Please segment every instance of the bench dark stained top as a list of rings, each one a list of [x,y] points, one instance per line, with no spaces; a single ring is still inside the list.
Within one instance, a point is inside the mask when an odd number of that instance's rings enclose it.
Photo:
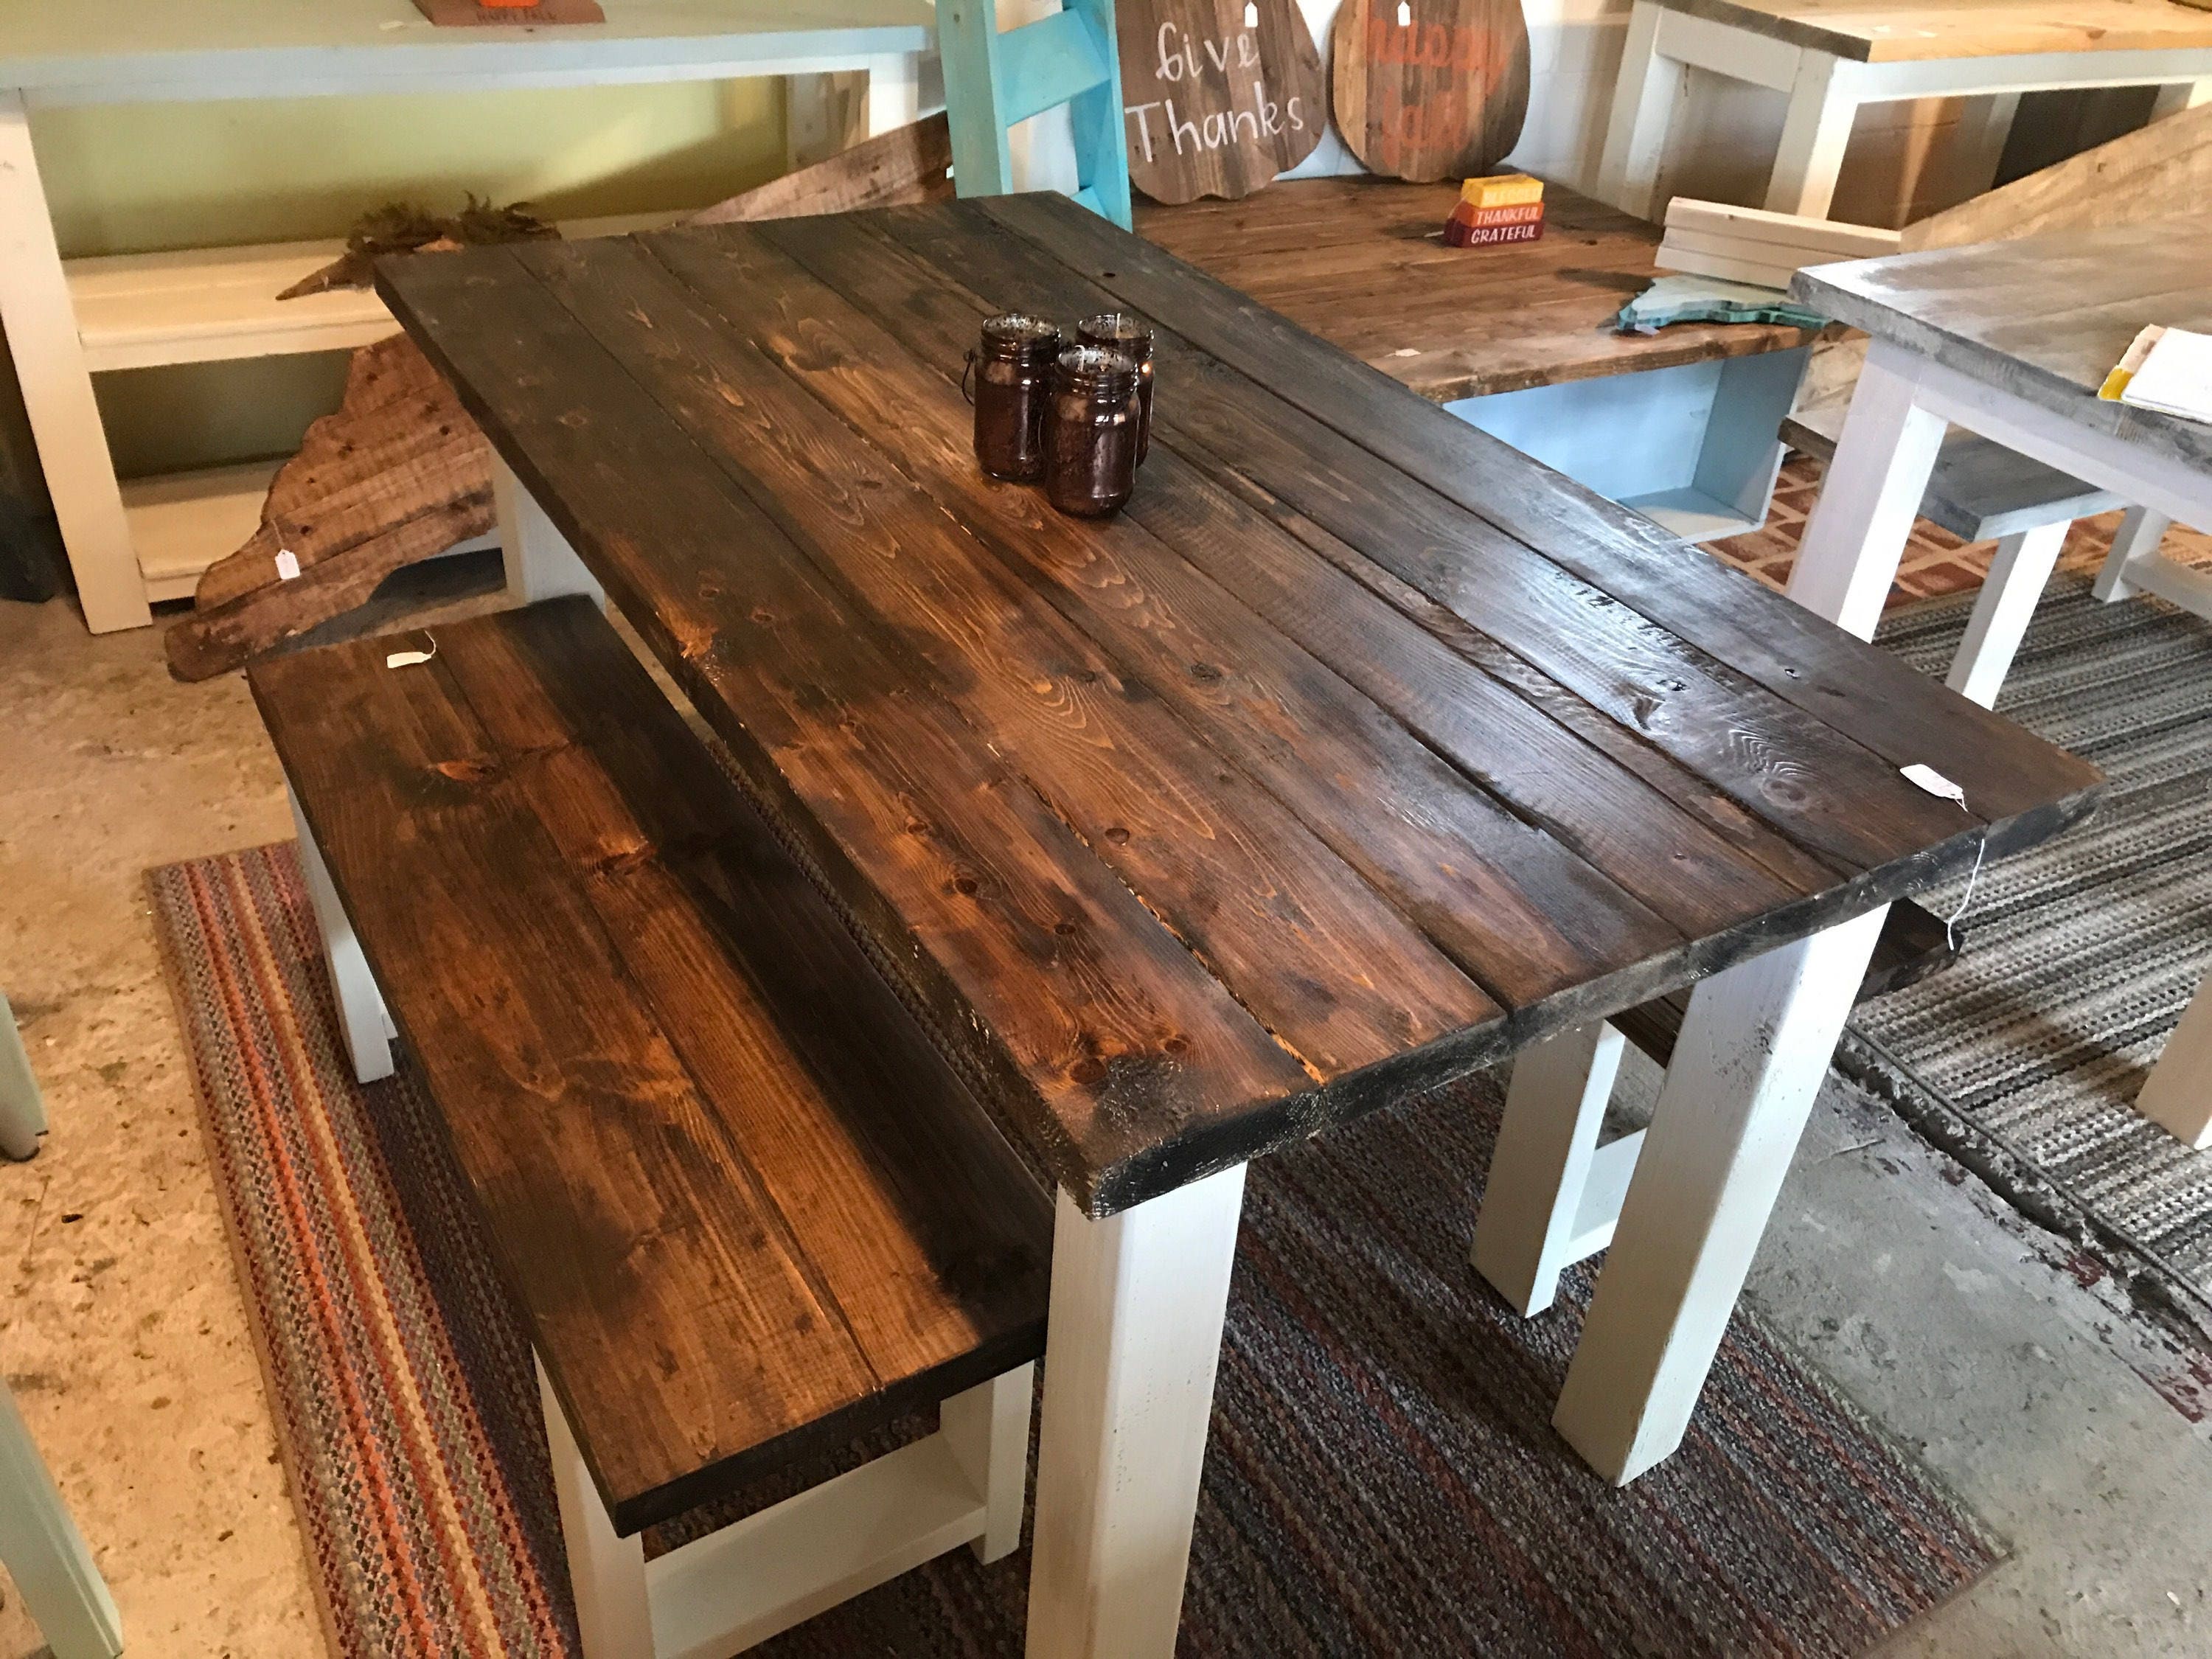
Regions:
[[[1459,185],[1363,177],[1283,180],[1245,198],[1166,205],[1139,201],[1134,213],[1137,233],[1436,402],[1804,345],[1816,331],[1764,324],[1681,324],[1646,335],[1620,335],[1612,326],[1620,307],[1652,282],[1659,228],[1555,184],[1546,187],[1547,228],[1538,242],[1462,249],[1444,246],[1439,234],[1459,195]]]
[[[724,1494],[769,1466],[852,1437],[1035,1358],[1042,1352],[1051,1231],[1048,1200],[845,927],[589,601],[575,598],[437,628],[431,662],[387,669],[388,651],[427,648],[421,634],[311,651],[256,664],[249,682],[345,908],[483,1216],[489,1243],[618,1529],[629,1533]]]
[[[1811,267],[1796,275],[1791,294],[1832,317],[2039,404],[2089,429],[2127,440],[2202,469],[2212,469],[2212,427],[2095,397],[2097,390],[2142,329],[2152,324],[2212,332],[2212,217],[2203,215]]]
[[[1091,1213],[1104,1215],[1923,886],[2048,835],[2088,809],[2096,771],[1513,451],[1223,285],[1056,196],[1022,196],[582,243],[483,249],[386,264],[379,285],[527,486],[734,751],[745,775],[999,1112]],[[1067,319],[1118,303],[1160,331],[1155,441],[1129,509],[1103,523],[1058,516],[1034,489],[981,477],[958,380],[981,318],[1017,306]],[[1915,788],[1897,769],[1920,761],[1963,785],[1967,811]]]

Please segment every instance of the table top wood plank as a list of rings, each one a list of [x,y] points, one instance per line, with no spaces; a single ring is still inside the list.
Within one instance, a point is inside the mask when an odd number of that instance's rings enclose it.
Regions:
[[[1014,756],[1080,837],[1171,929],[1245,998],[1255,1016],[1324,1077],[1338,1075],[1498,1017],[1501,1009],[1286,811],[1240,774],[1228,773],[1150,690],[1124,680],[1119,666],[872,450],[853,445],[838,414],[707,308],[636,243],[550,244],[523,259],[579,321],[629,361],[658,402],[739,486],[778,506],[793,543],[927,662],[940,685],[960,686],[980,732],[994,747]],[[1326,981],[1270,974],[1287,947],[1332,970]],[[872,369],[860,369],[871,395],[884,390]]]
[[[1799,276],[1796,292],[1845,322],[2035,403],[2089,429],[2116,436],[2195,466],[2212,468],[2212,427],[2096,398],[2096,390],[2142,327],[2154,324],[2212,332],[2212,222],[2199,216],[2090,229],[1811,268]]]
[[[1313,1078],[1147,910],[950,703],[919,685],[892,641],[799,559],[760,559],[752,550],[784,532],[719,473],[676,424],[506,249],[422,261],[385,287],[532,490],[725,739],[750,782],[854,921],[990,1102],[1037,1102],[1043,1109],[1016,1127],[1088,1202],[1097,1198],[1083,1172],[1118,1171],[1167,1124],[1186,1163],[1235,1155],[1254,1102],[1276,1106],[1309,1093]]]
[[[456,76],[560,73],[578,80],[619,80],[690,64],[703,70],[825,53],[844,58],[927,51],[934,21],[925,0],[603,0],[605,23],[536,27],[442,27],[431,24],[410,0],[317,0],[305,5],[259,0],[179,0],[152,6],[132,0],[0,0],[0,83],[31,94],[193,96],[258,83],[272,97],[348,80],[365,89],[399,79],[419,84]]]
[[[656,234],[626,249],[493,249],[386,264],[380,283],[518,472],[737,752],[747,778],[937,1027],[1079,1201],[1104,1214],[1488,1061],[1549,1030],[1632,1004],[1955,872],[1979,851],[2023,843],[2087,810],[2096,774],[1848,638],[1749,582],[1706,586],[1717,565],[1474,430],[1146,243],[1048,199],[1001,198],[925,210]],[[957,374],[978,314],[1039,293],[1072,314],[1104,292],[1164,324],[1158,429],[1136,501],[1116,520],[1073,520],[975,469]],[[1024,897],[1052,879],[1109,911],[1100,883],[1152,925],[1132,1002],[1111,1024],[1135,1057],[1191,987],[1156,951],[1164,946],[1200,973],[1209,1037],[1103,1103],[1067,1071],[1065,1028],[1031,1005],[1042,1000],[1089,1027],[1090,971],[1141,942],[1085,916],[1079,965],[1024,927],[982,927],[944,892],[947,877],[997,864]],[[1389,987],[1396,959],[1331,960],[1328,941],[1354,935],[1434,973],[1394,915],[1503,1011],[1348,1071],[1383,1023],[1324,1024],[1304,987],[1333,996],[1353,971]],[[1262,847],[1292,882],[1352,883],[1338,927],[1215,951],[1176,928],[1215,885],[1250,879]],[[1188,817],[1156,806],[1139,827],[1254,818],[1246,838],[1185,872],[1092,833],[1102,818],[1133,814],[1130,790],[1175,789]],[[1273,1087],[1224,1005],[1261,1035],[1283,1010],[1334,1036]],[[1931,807],[1893,769],[1924,758],[1966,781],[1973,811]],[[1102,743],[1146,747],[1104,780],[1071,744],[1063,705]],[[900,844],[907,815],[962,836],[952,869]],[[1414,978],[1440,994],[1406,1004],[1448,1022],[1449,978]],[[1054,688],[1078,672],[1105,688],[1073,700]],[[1006,804],[1021,790],[1048,824]]]
[[[1716,661],[1821,720],[1848,720],[1851,737],[1899,767],[1941,755],[1981,817],[2009,825],[2030,842],[2050,832],[2040,809],[2097,783],[2096,769],[1954,694],[1931,697],[1927,678],[1887,654],[1871,649],[1718,560],[1699,555],[1651,521],[1538,467],[1508,445],[1438,409],[1420,410],[1381,371],[1368,371],[1294,324],[1141,240],[1104,234],[1079,208],[1043,194],[988,199],[975,205],[1138,312],[1173,317],[1178,332],[1203,351],[1513,538]]]
[[[1456,185],[1372,179],[1287,179],[1237,202],[1137,205],[1135,224],[1139,234],[1438,403],[1565,380],[1649,369],[1797,346],[1814,337],[1814,331],[1764,325],[1681,325],[1647,336],[1619,336],[1611,325],[1620,307],[1654,277],[1659,228],[1558,185],[1547,187],[1546,234],[1538,243],[1450,250],[1440,233],[1457,198]]]
[[[2212,15],[2166,0],[1661,0],[1666,7],[1845,58],[1877,63],[2007,56],[2212,47]]]

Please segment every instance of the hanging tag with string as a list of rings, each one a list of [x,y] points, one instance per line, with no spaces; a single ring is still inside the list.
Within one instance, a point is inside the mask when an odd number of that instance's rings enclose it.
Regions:
[[[1961,786],[1933,768],[1923,763],[1912,763],[1899,769],[1903,776],[1924,792],[1950,801],[1972,816]],[[1956,909],[1945,921],[1947,947],[1955,952],[1958,948],[1954,928],[1970,908],[1986,849],[1987,832],[1985,828],[1978,845],[1966,888]]]

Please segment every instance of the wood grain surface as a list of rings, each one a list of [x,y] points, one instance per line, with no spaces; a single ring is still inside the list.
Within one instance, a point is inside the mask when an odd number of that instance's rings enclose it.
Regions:
[[[1020,197],[471,255],[383,273],[387,300],[447,372],[507,459],[730,744],[748,779],[1001,1117],[1091,1213],[1110,1212],[1497,1059],[1560,1025],[1629,1007],[1762,949],[1966,868],[1978,850],[2029,843],[2087,808],[2096,773],[1500,445],[1153,246],[1051,197]],[[1155,445],[1128,510],[1106,522],[1069,520],[974,468],[958,370],[980,317],[1015,306],[1071,318],[1110,304],[1143,313],[1160,338]],[[1896,774],[1923,760],[1961,781],[1972,811],[1934,799]]]
[[[248,680],[403,1038],[436,1104],[498,1260],[618,1528],[628,1533],[722,1494],[765,1468],[941,1399],[1041,1354],[1050,1232],[1047,1200],[831,909],[588,601],[575,598],[438,628],[430,663],[389,669],[387,651],[426,646],[420,634],[306,652],[257,665]]]
[[[1332,26],[1331,111],[1346,145],[1375,174],[1419,182],[1453,181],[1494,171],[1519,141],[1529,97],[1529,38],[1518,0],[1343,0]]]
[[[1186,203],[1202,197],[1241,198],[1255,192],[1308,156],[1319,143],[1328,116],[1322,70],[1313,37],[1294,0],[1117,0],[1116,20],[1131,183],[1158,203]]]
[[[2199,215],[1810,268],[1798,274],[1791,292],[1827,314],[1880,338],[1888,338],[2066,416],[2089,429],[2117,435],[2197,467],[2212,469],[2212,427],[2096,398],[2096,390],[2142,327],[2152,324],[2212,332],[2212,218]]]
[[[1285,180],[1243,201],[1138,205],[1134,220],[1139,234],[1434,401],[1443,402],[1553,383],[1795,347],[1817,337],[1806,330],[1759,325],[1682,325],[1643,336],[1616,334],[1613,316],[1653,279],[1658,228],[1555,184],[1547,187],[1547,234],[1535,244],[1455,250],[1443,244],[1440,232],[1457,198],[1456,185],[1346,178]]]
[[[1662,0],[1668,9],[1708,17],[1850,60],[1887,62],[2017,55],[2201,48],[2212,45],[2212,17],[2167,0],[1945,0],[1932,5],[1923,0]]]

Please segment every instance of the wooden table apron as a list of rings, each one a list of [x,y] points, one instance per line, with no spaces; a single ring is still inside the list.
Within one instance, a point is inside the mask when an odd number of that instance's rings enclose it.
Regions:
[[[1887,903],[2087,811],[2096,773],[1533,463],[1215,282],[1055,197],[1017,198],[388,262],[380,289],[455,385],[499,450],[514,586],[523,598],[604,589],[667,666],[884,970],[1060,1187],[1030,1609],[1031,1653],[1168,1656],[1174,1643],[1248,1159],[1541,1043],[1507,1114],[1521,1203],[1486,1231],[1553,1267],[1592,1194],[1595,1121],[1550,1099],[1607,1015],[1701,977],[1663,1098],[1620,1211],[1615,1248],[1561,1401],[1561,1429],[1606,1473],[1626,1480],[1679,1441]],[[1015,306],[1068,319],[1112,304],[1144,313],[1160,333],[1156,436],[1135,499],[1118,520],[1075,521],[976,471],[958,373],[981,317]],[[1912,788],[1896,769],[1924,760],[1966,786],[1967,811]]]
[[[2035,89],[2160,85],[2156,116],[2212,100],[2212,15],[2163,0],[1972,0],[1937,9],[1893,0],[1831,6],[1820,0],[1636,0],[1602,149],[1596,195],[1640,217],[1651,217],[1669,128],[1693,67],[1784,93],[1789,108],[1764,204],[1769,210],[1826,217],[1858,107],[1864,103],[1942,96],[1976,98],[1965,119],[1978,124],[1975,165],[1994,176],[2021,93]]]

